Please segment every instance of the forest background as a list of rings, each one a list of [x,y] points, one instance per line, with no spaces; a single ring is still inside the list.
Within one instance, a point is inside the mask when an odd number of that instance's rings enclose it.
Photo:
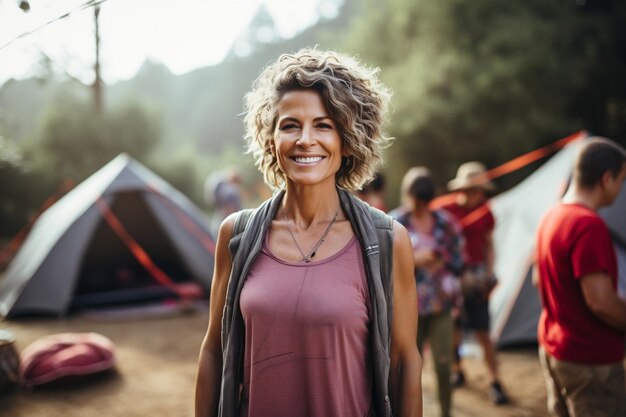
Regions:
[[[404,0],[341,0],[339,16],[324,20],[289,39],[265,35],[277,32],[270,14],[262,6],[241,38],[251,47],[244,57],[232,50],[221,63],[176,76],[158,62],[146,61],[133,79],[103,86],[103,107],[93,106],[93,87],[67,76],[43,56],[37,77],[6,81],[0,88],[0,238],[14,235],[49,197],[57,193],[68,179],[77,184],[122,152],[127,152],[163,177],[207,211],[203,195],[203,182],[210,172],[234,166],[239,169],[245,188],[261,190],[261,179],[250,156],[243,152],[242,98],[264,66],[280,54],[311,45],[357,55],[367,64],[381,68],[381,78],[393,90],[392,111],[386,126],[387,133],[397,139],[386,155],[386,164],[380,169],[388,176],[387,198],[390,208],[398,203],[398,184],[409,166],[428,165],[442,190],[461,162],[479,159],[491,168],[523,153],[551,143],[581,129],[626,143],[626,2],[615,0],[448,0],[426,1]],[[497,180],[498,191],[506,190],[534,170],[541,161]],[[248,194],[260,198],[262,191]]]

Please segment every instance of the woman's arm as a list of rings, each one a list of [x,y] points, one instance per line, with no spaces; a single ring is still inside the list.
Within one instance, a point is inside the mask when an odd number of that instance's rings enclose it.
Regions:
[[[414,265],[411,244],[406,229],[398,223],[394,221],[393,266],[393,319],[391,333],[391,364],[389,385],[392,407],[395,415],[403,417],[422,417],[422,392],[421,383],[422,359],[417,348],[417,328],[418,312],[417,295],[414,277]]]
[[[220,392],[222,369],[221,328],[221,323],[227,288],[232,262],[228,247],[232,234],[236,213],[226,218],[220,227],[216,247],[214,271],[211,288],[209,319],[208,329],[201,346],[197,376],[195,399],[195,417],[212,417],[217,415]]]

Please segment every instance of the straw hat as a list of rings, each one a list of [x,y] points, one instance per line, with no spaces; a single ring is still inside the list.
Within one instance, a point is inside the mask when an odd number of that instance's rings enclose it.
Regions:
[[[494,184],[486,177],[484,175],[487,171],[485,166],[481,162],[473,161],[464,163],[458,168],[456,177],[448,182],[448,189],[451,191],[455,191],[477,187],[489,191],[493,191],[495,188]]]

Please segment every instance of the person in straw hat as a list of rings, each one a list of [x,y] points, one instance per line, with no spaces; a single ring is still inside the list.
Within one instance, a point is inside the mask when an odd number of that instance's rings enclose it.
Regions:
[[[463,296],[463,310],[457,323],[455,337],[456,356],[452,380],[454,387],[462,386],[465,382],[465,377],[461,367],[461,361],[459,350],[462,329],[473,331],[482,349],[491,380],[489,391],[491,400],[496,404],[506,404],[509,400],[499,380],[495,349],[489,337],[490,318],[488,308],[489,295],[497,282],[493,273],[494,257],[492,234],[496,222],[486,203],[489,195],[496,188],[486,174],[486,167],[480,162],[473,161],[464,163],[459,167],[455,178],[448,182],[449,191],[457,193],[456,199],[443,207],[459,220],[466,243],[466,268],[461,279],[461,285]]]

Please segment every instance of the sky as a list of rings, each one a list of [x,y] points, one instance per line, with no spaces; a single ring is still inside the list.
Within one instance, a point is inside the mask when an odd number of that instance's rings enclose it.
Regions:
[[[259,6],[264,3],[275,21],[280,37],[290,37],[316,22],[320,16],[333,17],[338,13],[339,0],[107,0],[101,5],[100,25],[102,76],[106,83],[132,78],[146,58],[163,63],[175,74],[182,74],[197,68],[217,64],[222,60],[235,40],[254,16]],[[94,77],[92,68],[95,57],[93,9],[77,10],[88,0],[30,0],[31,10],[26,13],[19,9],[17,0],[0,0],[0,84],[11,78],[27,78],[41,72],[42,52],[52,59],[54,71],[68,74],[85,82],[92,82]],[[15,39],[72,10],[69,16],[54,22],[20,39]]]

